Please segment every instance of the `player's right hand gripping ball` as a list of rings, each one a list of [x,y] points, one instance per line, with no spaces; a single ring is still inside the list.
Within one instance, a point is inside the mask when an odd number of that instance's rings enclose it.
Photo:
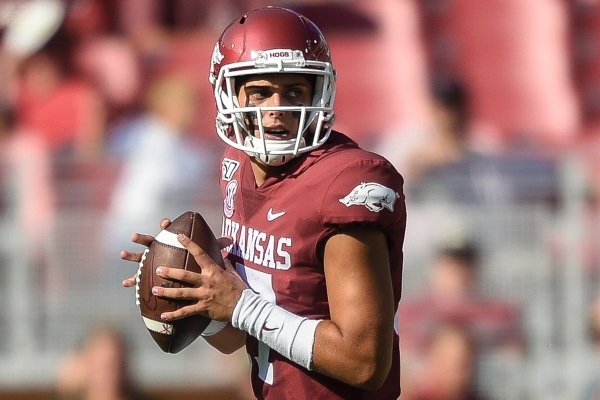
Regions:
[[[179,268],[194,272],[202,272],[195,260],[177,239],[177,235],[183,233],[202,248],[219,266],[224,267],[224,263],[218,243],[210,228],[201,215],[195,212],[188,211],[175,219],[168,227],[160,232],[143,255],[139,265],[136,288],[136,302],[139,306],[143,322],[154,340],[163,351],[169,353],[177,353],[193,342],[207,327],[212,322],[209,317],[198,314],[174,321],[162,321],[160,315],[164,312],[172,312],[190,303],[186,301],[173,301],[158,297],[152,294],[152,286],[173,287],[183,287],[182,283],[175,282],[161,278],[156,273],[156,268],[163,266],[174,268]]]

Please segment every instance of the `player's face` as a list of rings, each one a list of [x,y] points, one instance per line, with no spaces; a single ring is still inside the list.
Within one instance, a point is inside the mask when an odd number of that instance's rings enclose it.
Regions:
[[[238,102],[243,106],[269,107],[288,106],[307,106],[312,104],[314,81],[310,76],[299,74],[264,74],[254,76],[243,82],[238,91]],[[283,140],[296,138],[299,124],[299,113],[279,110],[262,111],[262,122],[267,140]],[[259,136],[258,123],[254,118],[245,122],[255,136]]]

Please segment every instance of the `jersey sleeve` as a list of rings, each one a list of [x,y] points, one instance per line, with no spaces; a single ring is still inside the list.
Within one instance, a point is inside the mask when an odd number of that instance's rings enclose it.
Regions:
[[[402,177],[390,163],[384,159],[373,158],[367,159],[353,160],[341,168],[338,173],[334,175],[324,196],[321,211],[322,222],[325,226],[334,227],[356,224],[366,224],[375,226],[385,230],[403,220],[405,211]]]

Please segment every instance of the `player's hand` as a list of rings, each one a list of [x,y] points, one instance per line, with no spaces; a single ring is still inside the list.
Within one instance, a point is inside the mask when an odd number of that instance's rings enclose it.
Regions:
[[[153,287],[153,294],[158,296],[175,300],[186,300],[192,303],[173,312],[162,313],[161,318],[166,321],[183,318],[193,314],[204,314],[214,320],[223,321],[230,321],[235,307],[243,290],[248,287],[229,262],[225,259],[225,269],[215,263],[203,249],[184,235],[180,234],[178,239],[195,259],[202,272],[198,273],[164,266],[157,268],[156,272],[162,278],[186,283],[191,287],[169,288],[158,286]],[[218,239],[221,249],[233,243],[231,237],[222,237]]]
[[[148,248],[155,238],[151,235],[138,233],[134,233],[131,238],[131,241],[136,244],[141,245]],[[130,261],[136,263],[140,262],[144,251],[139,252],[135,252],[124,250],[120,251],[120,258],[126,261]],[[136,285],[137,271],[135,274],[128,278],[122,281],[122,286],[127,287],[131,287]],[[160,230],[166,229],[170,225],[171,221],[167,218],[163,218],[160,223]]]

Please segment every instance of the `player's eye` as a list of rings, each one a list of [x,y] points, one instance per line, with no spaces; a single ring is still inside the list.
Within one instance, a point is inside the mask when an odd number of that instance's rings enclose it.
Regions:
[[[308,90],[305,88],[299,86],[297,87],[293,87],[286,91],[286,97],[291,100],[294,100],[294,103],[305,103],[309,98],[308,94]]]
[[[269,95],[268,91],[265,89],[254,89],[249,93],[249,97],[253,103],[255,103],[259,101],[264,101]]]

